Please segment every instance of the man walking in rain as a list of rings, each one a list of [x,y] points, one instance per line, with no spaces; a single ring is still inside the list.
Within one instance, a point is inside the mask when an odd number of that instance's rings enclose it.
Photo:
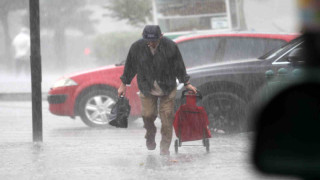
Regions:
[[[146,145],[149,150],[154,150],[156,147],[155,137],[157,129],[154,123],[157,117],[158,113],[157,101],[160,100],[159,105],[159,113],[161,121],[161,132],[162,138],[160,144],[160,155],[170,155],[169,149],[172,138],[174,114],[174,103],[176,92],[176,78],[187,87],[186,88],[196,93],[196,88],[189,83],[190,76],[186,74],[186,69],[180,52],[175,42],[165,37],[163,37],[159,26],[155,25],[146,25],[142,33],[143,38],[132,44],[127,57],[123,74],[120,78],[123,81],[118,90],[118,96],[126,94],[126,85],[131,83],[133,78],[137,73],[138,86],[140,90],[140,96],[142,107],[142,116],[146,133]]]
[[[25,28],[22,28],[21,30],[13,40],[12,44],[14,48],[15,54],[14,56],[16,69],[15,70],[17,75],[20,73],[27,75],[30,73],[30,40],[29,29]]]

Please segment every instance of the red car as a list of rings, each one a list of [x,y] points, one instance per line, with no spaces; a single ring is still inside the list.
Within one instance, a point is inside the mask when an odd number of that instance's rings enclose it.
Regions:
[[[83,122],[90,127],[102,127],[108,125],[108,114],[110,113],[112,105],[115,104],[117,97],[117,90],[121,82],[119,77],[122,75],[124,67],[122,63],[118,65],[112,65],[89,71],[77,73],[69,76],[65,76],[59,79],[51,88],[48,95],[49,108],[50,112],[56,115],[75,117],[80,116]],[[187,67],[191,67],[225,61],[240,59],[256,58],[266,53],[271,50],[279,47],[298,36],[295,34],[268,34],[246,33],[226,33],[224,34],[199,34],[180,37],[174,40],[178,45]],[[139,91],[137,84],[136,78],[134,78],[130,87],[127,88],[127,94],[131,107],[131,116],[136,117],[140,116],[141,109],[140,100],[138,95]]]

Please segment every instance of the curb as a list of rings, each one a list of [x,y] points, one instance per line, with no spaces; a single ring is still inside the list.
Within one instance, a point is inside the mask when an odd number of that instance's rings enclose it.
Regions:
[[[31,96],[31,92],[24,92],[22,93],[0,93],[0,101],[30,101],[32,100]],[[42,93],[42,100],[47,100],[47,97],[48,93],[46,92],[44,93]]]

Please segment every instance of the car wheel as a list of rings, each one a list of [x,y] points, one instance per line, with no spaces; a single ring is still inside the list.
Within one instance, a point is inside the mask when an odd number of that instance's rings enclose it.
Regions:
[[[219,92],[217,93],[213,93],[208,95],[203,98],[203,104],[207,112],[209,120],[209,127],[213,132],[222,133],[229,133],[227,134],[234,133],[243,132],[246,130],[247,124],[246,102],[242,99],[236,95],[232,93],[225,93]]]
[[[111,110],[113,106],[116,102],[116,93],[109,90],[97,89],[99,90],[92,90],[86,94],[82,97],[79,103],[79,114],[83,122],[87,125],[91,127],[104,127],[108,125],[109,121],[108,115],[111,113]]]

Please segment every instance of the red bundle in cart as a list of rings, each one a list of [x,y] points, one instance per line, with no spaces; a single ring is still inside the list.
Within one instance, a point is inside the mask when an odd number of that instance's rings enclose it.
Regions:
[[[202,94],[198,91],[196,95],[187,90],[182,92],[180,102],[181,100],[181,105],[175,115],[174,123],[173,124],[176,135],[178,139],[175,142],[175,152],[178,153],[178,147],[182,147],[182,142],[200,140],[202,140],[203,146],[206,147],[206,151],[209,152],[210,147],[209,138],[211,138],[211,133],[208,127],[209,123],[207,114],[204,107],[200,106],[197,106],[197,101],[198,99],[202,100]],[[182,104],[183,99],[186,98],[186,103]]]

